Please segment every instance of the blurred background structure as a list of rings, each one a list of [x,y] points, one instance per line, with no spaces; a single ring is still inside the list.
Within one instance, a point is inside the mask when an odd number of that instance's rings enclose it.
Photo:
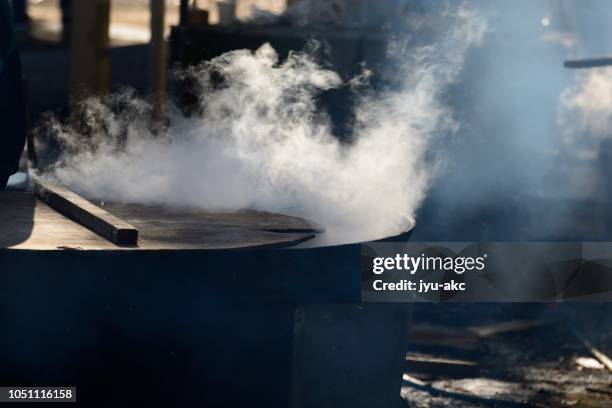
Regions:
[[[335,67],[348,76],[358,70],[360,61],[380,59],[385,50],[380,43],[381,37],[370,33],[380,33],[384,25],[408,3],[414,5],[410,10],[421,8],[419,0],[396,0],[374,5],[370,2],[270,0],[170,0],[158,1],[136,0],[87,0],[76,2],[69,0],[16,0],[14,4],[16,21],[20,32],[21,48],[25,59],[26,75],[30,80],[31,91],[37,96],[32,99],[34,114],[66,104],[70,89],[74,95],[86,82],[88,90],[107,91],[122,86],[130,86],[144,93],[151,92],[151,77],[142,74],[156,69],[159,78],[159,66],[166,63],[165,56],[171,57],[170,65],[196,63],[236,48],[255,48],[269,40],[286,55],[289,49],[301,49],[309,38],[332,39],[332,46],[339,45],[333,55],[337,63]],[[158,38],[172,38],[171,52],[160,54],[160,50],[152,57],[164,60],[153,62],[147,48],[149,43],[159,44]],[[362,40],[371,37],[376,44],[368,44]],[[73,61],[68,58],[70,45],[73,50]],[[322,31],[330,31],[329,35],[320,35]]]
[[[395,9],[366,6],[367,2],[355,2],[348,11],[341,7],[346,2],[299,2],[288,0],[233,0],[229,1],[197,0],[132,1],[124,0],[86,0],[75,2],[68,0],[32,0],[13,2],[26,75],[29,81],[34,123],[39,114],[46,111],[64,112],[71,96],[86,95],[90,92],[102,94],[128,85],[143,94],[155,94],[156,106],[160,106],[165,97],[167,73],[166,66],[184,66],[214,57],[232,49],[258,47],[268,40],[285,55],[292,49],[302,49],[314,33],[303,29],[307,25],[317,29],[342,26],[352,27],[347,39],[338,31],[329,34],[337,49],[336,68],[349,75],[354,73],[363,59],[372,57],[364,54],[370,49],[379,57],[384,48],[380,46],[368,47],[362,39],[366,34],[363,29],[366,20],[371,24],[382,23]],[[380,20],[374,20],[367,8],[378,11]],[[165,39],[171,37],[171,50],[167,53]]]
[[[54,110],[67,103],[71,87],[78,87],[78,83],[84,81],[98,81],[98,90],[109,90],[121,86],[131,86],[143,92],[151,91],[149,77],[142,74],[151,71],[151,65],[147,48],[151,38],[151,4],[162,3],[163,9],[156,8],[158,15],[163,14],[164,37],[169,34],[171,26],[179,23],[179,1],[150,2],[146,0],[81,1],[75,2],[68,0],[14,1],[15,15],[19,30],[20,46],[25,62],[26,75],[30,82],[34,114],[49,110]],[[209,7],[211,23],[219,19],[214,1],[191,2],[190,7]],[[238,2],[237,15],[247,17],[253,2]],[[260,6],[276,12],[282,11],[278,1],[265,2]],[[73,36],[73,28],[77,30],[75,60],[70,60],[70,47]],[[83,66],[84,62],[97,56],[99,67]],[[96,39],[96,44],[82,43],[87,40]],[[84,35],[82,30],[91,30],[93,35]],[[94,75],[94,78],[80,78],[83,75]],[[91,56],[85,56],[91,50],[95,50]],[[92,74],[94,69],[103,71]]]

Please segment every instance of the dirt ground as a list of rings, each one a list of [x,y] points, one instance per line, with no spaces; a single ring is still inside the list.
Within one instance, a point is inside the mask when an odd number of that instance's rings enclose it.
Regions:
[[[612,355],[612,305],[598,304],[451,304],[442,305],[424,304],[416,306],[411,348],[407,358],[402,395],[409,407],[608,407],[612,406],[612,367],[607,368],[601,361]]]

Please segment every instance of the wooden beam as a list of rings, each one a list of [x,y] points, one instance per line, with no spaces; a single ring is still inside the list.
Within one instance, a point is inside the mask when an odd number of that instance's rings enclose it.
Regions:
[[[33,178],[35,195],[49,206],[61,214],[87,228],[111,242],[117,245],[134,246],[138,244],[138,230],[128,223],[109,213],[95,205],[73,192],[67,189],[42,180],[39,178]]]
[[[186,27],[188,23],[189,1],[187,0],[180,0],[179,11],[179,25],[183,27]]]
[[[410,354],[406,356],[406,364],[405,368],[406,372],[413,374],[425,374],[439,377],[442,376],[446,378],[465,378],[479,376],[481,368],[477,363],[470,361],[445,358],[421,354]]]
[[[71,68],[71,92],[73,96],[82,93],[92,93],[102,95],[108,93],[110,86],[110,59],[109,54],[110,40],[109,36],[110,14],[110,0],[79,0],[73,2],[73,22]]]

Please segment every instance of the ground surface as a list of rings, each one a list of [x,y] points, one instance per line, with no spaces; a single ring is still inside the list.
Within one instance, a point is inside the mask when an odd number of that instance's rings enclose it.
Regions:
[[[415,325],[412,331],[410,352],[407,357],[406,373],[402,394],[409,407],[517,407],[522,406],[545,407],[612,407],[612,373],[604,368],[585,345],[585,340],[608,356],[612,355],[612,305],[584,304],[544,304],[532,305],[476,304],[436,305],[428,304],[415,307]],[[597,368],[588,368],[581,364],[592,365]]]

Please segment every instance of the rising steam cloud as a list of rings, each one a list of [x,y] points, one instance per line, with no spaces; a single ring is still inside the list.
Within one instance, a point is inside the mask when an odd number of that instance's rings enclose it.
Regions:
[[[341,86],[343,81],[337,74],[323,67],[309,53],[293,53],[283,62],[272,47],[266,44],[255,52],[244,50],[230,52],[183,74],[195,79],[199,100],[198,115],[185,116],[169,105],[164,129],[152,131],[150,124],[151,106],[129,92],[123,92],[104,99],[92,98],[80,104],[78,119],[64,125],[53,119],[47,124],[61,145],[63,154],[46,175],[88,197],[108,200],[221,210],[257,209],[306,217],[326,226],[328,242],[352,242],[399,234],[421,204],[441,162],[428,156],[428,148],[435,137],[453,132],[456,128],[451,111],[440,99],[447,87],[459,79],[467,51],[480,42],[486,25],[473,11],[463,8],[446,14],[431,44],[417,47],[406,41],[396,41],[392,48],[393,86],[382,92],[359,85],[362,94],[358,99],[351,143],[343,143],[333,136],[328,115],[317,108],[317,94]]]
[[[451,92],[455,115],[462,125],[453,141],[441,146],[447,159],[447,172],[435,183],[419,213],[419,224],[412,238],[421,241],[501,241],[610,240],[611,222],[609,204],[612,193],[609,182],[612,114],[612,68],[569,70],[562,67],[565,60],[609,56],[612,50],[610,20],[612,16],[612,5],[609,1],[537,0],[470,0],[470,5],[486,18],[489,28],[483,45],[471,53],[461,81]]]
[[[610,77],[610,70],[605,67],[577,73],[574,83],[566,88],[561,95],[560,101],[558,123],[563,130],[564,144],[578,150],[578,155],[586,159],[596,159],[599,152],[600,144],[610,138],[610,129],[612,129],[612,81]]]

